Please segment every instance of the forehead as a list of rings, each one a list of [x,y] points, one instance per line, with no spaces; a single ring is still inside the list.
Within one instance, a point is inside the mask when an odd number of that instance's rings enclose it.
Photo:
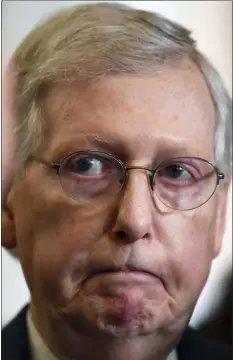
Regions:
[[[138,77],[130,75],[108,76],[89,86],[82,87],[77,84],[63,84],[52,87],[43,100],[43,115],[48,125],[46,148],[49,153],[64,148],[65,152],[78,150],[84,138],[89,139],[86,134],[94,134],[104,141],[119,145],[122,149],[126,148],[133,153],[137,143],[137,152],[159,152],[160,148],[180,149],[182,155],[203,156],[212,161],[213,143],[216,120],[215,109],[210,94],[203,77],[192,61],[185,61],[177,66],[172,66],[165,68],[155,75]]]

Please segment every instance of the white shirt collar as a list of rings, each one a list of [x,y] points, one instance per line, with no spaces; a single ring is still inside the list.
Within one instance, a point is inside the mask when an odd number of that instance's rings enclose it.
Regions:
[[[32,358],[32,360],[59,360],[50,350],[44,342],[38,332],[33,323],[30,311],[28,311],[27,316],[27,323],[29,338],[30,347]]]
[[[32,356],[32,360],[59,360],[50,350],[44,342],[40,336],[33,323],[32,320],[31,316],[30,311],[28,311],[27,316],[27,322],[29,337],[30,347]],[[167,359],[168,360],[178,360],[178,358],[176,350],[173,350],[169,355]]]

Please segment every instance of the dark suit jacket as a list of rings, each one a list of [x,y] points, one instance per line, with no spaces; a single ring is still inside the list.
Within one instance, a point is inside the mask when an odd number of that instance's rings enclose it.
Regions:
[[[219,345],[214,341],[206,338],[198,331],[188,328],[185,332],[183,337],[177,348],[179,360],[231,360],[232,358],[231,346]],[[25,307],[16,318],[5,327],[2,332],[2,360],[31,360],[28,337],[26,322],[26,314],[28,307]],[[79,360],[85,360],[83,359],[76,359]]]

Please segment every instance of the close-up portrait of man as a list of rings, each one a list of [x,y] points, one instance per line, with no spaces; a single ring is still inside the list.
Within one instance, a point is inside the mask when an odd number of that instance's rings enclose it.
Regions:
[[[3,78],[3,155],[2,245],[4,249],[16,252],[30,293],[30,301],[2,330],[2,360],[231,360],[231,344],[221,343],[189,325],[190,320],[200,295],[207,281],[213,261],[220,253],[226,225],[227,202],[231,181],[232,129],[232,102],[220,74],[198,47],[189,30],[158,13],[134,8],[128,4],[109,2],[71,5],[48,17],[27,34],[14,52]]]

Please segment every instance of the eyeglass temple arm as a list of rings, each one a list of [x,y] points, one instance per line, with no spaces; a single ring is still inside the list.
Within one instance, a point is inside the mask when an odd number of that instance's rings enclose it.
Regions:
[[[49,166],[57,171],[57,173],[58,175],[59,171],[61,165],[60,164],[52,163],[53,164],[48,164]]]
[[[58,171],[61,165],[56,163],[52,163],[52,164],[45,161],[41,159],[34,158],[34,160],[46,166],[57,170]]]
[[[224,173],[220,172],[220,171],[216,166],[215,170],[216,168],[217,176],[217,180],[218,178],[217,184],[219,184],[221,179],[222,181],[225,177]]]

